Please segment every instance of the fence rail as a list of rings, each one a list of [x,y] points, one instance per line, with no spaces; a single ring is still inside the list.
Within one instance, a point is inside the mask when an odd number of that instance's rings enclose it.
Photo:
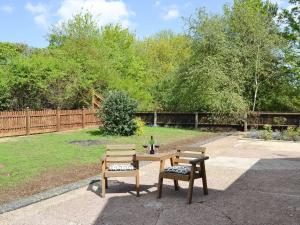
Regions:
[[[266,124],[270,124],[277,128],[284,128],[288,126],[300,126],[300,113],[284,113],[262,112],[249,113],[240,117],[222,116],[210,113],[173,112],[139,112],[135,114],[149,125],[193,127],[198,128],[202,127],[227,128],[233,128],[246,131],[249,127],[260,127]],[[101,125],[101,121],[96,116],[96,110],[92,109],[64,110],[48,110],[34,111],[27,108],[26,110],[17,112],[0,112],[0,137],[16,136],[21,135],[28,135],[40,133],[54,132],[77,129],[88,127],[93,127]]]

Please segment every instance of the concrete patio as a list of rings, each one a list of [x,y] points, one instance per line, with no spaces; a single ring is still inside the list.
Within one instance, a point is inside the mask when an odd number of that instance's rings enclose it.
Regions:
[[[194,190],[193,201],[191,205],[186,205],[187,195],[187,183],[180,182],[181,190],[175,191],[171,181],[165,180],[162,199],[156,200],[156,185],[158,178],[159,163],[152,163],[142,167],[140,176],[142,187],[141,197],[135,197],[134,178],[110,179],[105,200],[100,197],[101,188],[97,180],[88,186],[67,193],[23,208],[0,215],[0,225],[66,225],[88,225],[105,224],[109,225],[126,224],[148,225],[179,224],[256,224],[273,225],[278,224],[295,225],[300,224],[300,143],[251,140],[241,138],[237,135],[225,137],[205,145],[207,149],[207,155],[211,157],[206,163],[209,192],[209,196],[204,196],[201,187],[201,180],[196,181]]]

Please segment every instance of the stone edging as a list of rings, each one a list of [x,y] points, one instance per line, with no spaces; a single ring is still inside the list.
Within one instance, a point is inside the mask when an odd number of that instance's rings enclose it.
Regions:
[[[59,187],[48,190],[37,194],[17,200],[1,205],[0,206],[0,214],[1,214],[21,208],[50,198],[75,190],[88,185],[92,183],[93,182],[98,181],[100,177],[99,175],[92,177]],[[216,136],[200,142],[192,144],[191,146],[200,146],[228,136],[232,135],[232,133],[223,133],[221,134]],[[148,164],[149,163],[142,163],[141,166]]]
[[[272,140],[267,140],[256,138],[251,138],[241,137],[240,140],[246,140],[261,141],[263,142],[268,141],[272,142],[287,143],[299,143],[299,141],[292,141],[280,140],[276,140],[270,139]]]
[[[99,180],[100,175],[92,177],[80,181],[62,186],[45,191],[34,195],[17,200],[1,205],[0,206],[0,214],[21,208],[41,201],[44,200],[57,196],[65,193],[82,187],[88,185],[95,180]]]

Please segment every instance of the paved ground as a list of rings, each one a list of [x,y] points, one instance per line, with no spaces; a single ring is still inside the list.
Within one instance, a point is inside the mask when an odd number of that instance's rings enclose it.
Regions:
[[[190,206],[186,204],[187,191],[185,182],[180,183],[182,188],[178,193],[173,190],[172,182],[165,182],[162,200],[156,200],[156,189],[154,185],[157,181],[158,169],[159,165],[155,162],[141,168],[142,197],[136,198],[134,194],[134,179],[114,179],[109,181],[109,189],[105,199],[98,197],[101,190],[98,181],[88,186],[41,202],[24,208],[0,215],[0,225],[45,225],[70,225],[87,224],[91,225],[104,224],[110,225],[125,224],[149,225],[182,224],[210,224],[214,225],[223,224],[257,224],[272,225],[278,224],[293,225],[300,224],[300,143],[274,142],[267,142],[255,140],[242,140],[237,136],[230,136],[215,141],[206,145],[210,158],[207,162],[207,172],[209,191],[209,196],[203,196],[200,180],[196,182],[194,191],[193,202]]]

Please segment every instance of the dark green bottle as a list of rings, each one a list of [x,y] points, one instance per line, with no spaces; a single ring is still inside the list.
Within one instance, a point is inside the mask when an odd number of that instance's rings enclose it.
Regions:
[[[150,154],[154,154],[155,153],[154,150],[154,140],[152,135],[149,143],[150,145]]]

